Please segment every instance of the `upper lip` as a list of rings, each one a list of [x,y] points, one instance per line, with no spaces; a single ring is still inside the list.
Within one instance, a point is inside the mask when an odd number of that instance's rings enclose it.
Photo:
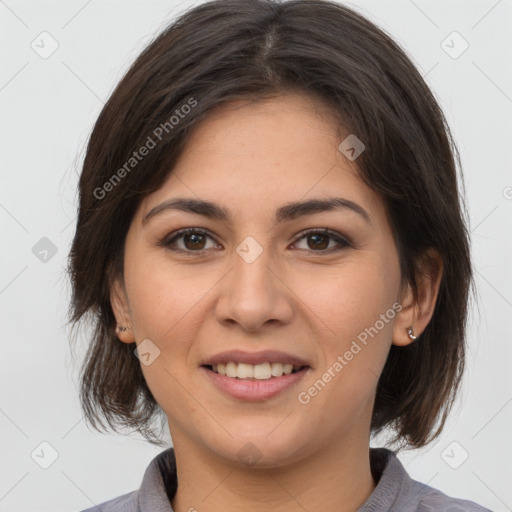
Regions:
[[[277,350],[267,350],[255,352],[248,352],[240,350],[230,350],[211,356],[202,363],[202,366],[213,365],[221,363],[224,364],[231,362],[243,363],[255,365],[267,362],[274,362],[284,364],[291,364],[295,366],[310,366],[308,362],[305,360],[296,356]]]

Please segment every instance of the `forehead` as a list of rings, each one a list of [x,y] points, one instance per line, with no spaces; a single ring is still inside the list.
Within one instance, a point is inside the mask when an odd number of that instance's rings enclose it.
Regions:
[[[184,196],[213,200],[224,205],[230,210],[238,208],[240,213],[254,214],[267,208],[274,210],[285,203],[306,199],[339,195],[366,205],[367,210],[378,209],[380,198],[359,178],[355,163],[350,161],[339,151],[338,145],[349,133],[337,122],[336,115],[328,105],[308,96],[293,93],[259,101],[237,100],[221,105],[207,115],[190,135],[184,150],[163,186],[144,200],[141,214],[146,213],[160,201],[173,197]]]
[[[268,99],[248,100],[234,100],[220,105],[208,113],[206,118],[193,130],[186,147],[183,157],[188,157],[187,153],[192,150],[196,153],[203,150],[220,152],[224,149],[232,154],[264,149],[277,148],[284,154],[291,151],[303,153],[304,142],[308,140],[308,150],[325,148],[330,143],[331,154],[336,148],[331,145],[345,131],[331,106],[317,98],[298,93],[276,95]]]

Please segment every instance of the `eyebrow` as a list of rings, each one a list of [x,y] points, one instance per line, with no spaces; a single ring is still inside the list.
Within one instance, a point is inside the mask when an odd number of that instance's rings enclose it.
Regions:
[[[322,199],[313,199],[305,201],[289,203],[277,209],[275,214],[275,218],[277,222],[293,220],[303,216],[310,215],[321,212],[336,210],[345,210],[352,211],[360,215],[368,224],[372,224],[371,217],[363,207],[353,201],[347,199],[336,197]],[[229,211],[218,205],[210,201],[200,200],[189,198],[175,198],[166,201],[152,208],[142,221],[144,225],[152,218],[166,211],[175,210],[201,215],[209,218],[228,222],[232,223],[232,216]]]

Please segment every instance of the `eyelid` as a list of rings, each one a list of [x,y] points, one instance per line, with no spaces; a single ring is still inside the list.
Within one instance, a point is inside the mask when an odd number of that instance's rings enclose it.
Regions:
[[[198,228],[190,227],[188,228],[184,228],[174,231],[162,239],[159,245],[161,245],[168,248],[171,244],[173,242],[184,235],[191,233],[203,235],[207,236],[213,240],[217,245],[218,243],[213,235],[207,230],[203,228]],[[173,249],[169,249],[174,251],[189,254],[200,254],[204,252],[208,251],[208,249],[203,249],[195,251],[187,250],[185,249],[175,248]]]
[[[348,238],[329,228],[309,228],[299,232],[292,243],[292,246],[308,235],[319,234],[326,235],[338,243],[339,247],[332,248],[325,250],[319,250],[317,251],[305,249],[307,251],[311,253],[316,253],[320,254],[325,253],[329,253],[346,248],[354,247],[354,245]],[[195,233],[209,237],[217,244],[216,238],[207,230],[203,228],[198,228],[190,227],[177,230],[164,237],[160,243],[160,245],[167,247],[177,239],[186,234],[191,233]],[[171,250],[188,254],[200,254],[208,251],[210,249],[202,249],[193,251],[184,249],[175,248]]]
[[[314,253],[322,254],[323,253],[328,253],[348,247],[352,248],[354,245],[348,238],[335,231],[328,228],[311,228],[304,230],[298,234],[293,243],[294,244],[303,238],[308,235],[321,234],[326,235],[338,243],[342,247],[327,249],[328,250],[319,251],[309,250],[309,252]]]

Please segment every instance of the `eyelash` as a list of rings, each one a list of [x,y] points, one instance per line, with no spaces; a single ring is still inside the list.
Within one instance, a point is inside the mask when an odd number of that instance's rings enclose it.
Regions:
[[[206,230],[199,228],[185,228],[175,232],[170,235],[165,237],[159,244],[173,251],[180,252],[191,256],[195,254],[203,254],[210,249],[192,250],[172,248],[172,244],[178,239],[187,234],[196,234],[208,236],[214,240],[213,236]],[[329,254],[347,248],[351,248],[355,246],[349,240],[326,228],[322,229],[311,229],[301,232],[293,243],[294,244],[309,235],[319,234],[327,236],[336,242],[341,245],[341,247],[315,251],[305,249],[311,253],[325,253]]]

